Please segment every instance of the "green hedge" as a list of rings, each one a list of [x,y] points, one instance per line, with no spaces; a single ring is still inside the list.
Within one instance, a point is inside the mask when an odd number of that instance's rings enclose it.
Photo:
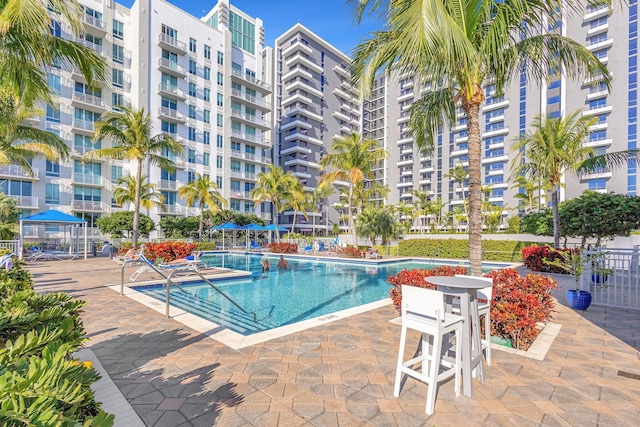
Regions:
[[[456,259],[469,259],[468,240],[464,239],[411,239],[399,241],[398,256],[404,256]],[[523,261],[521,253],[523,247],[538,244],[533,242],[527,242],[508,240],[482,240],[482,256],[483,260],[492,261],[515,262]]]
[[[196,249],[200,251],[215,250],[216,248],[216,243],[214,242],[196,242]]]

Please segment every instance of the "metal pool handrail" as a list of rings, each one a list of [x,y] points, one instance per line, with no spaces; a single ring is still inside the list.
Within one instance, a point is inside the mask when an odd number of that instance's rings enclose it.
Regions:
[[[235,306],[245,314],[253,314],[253,321],[256,322],[257,320],[257,316],[255,312],[249,312],[238,304],[225,293],[217,287],[206,278],[198,271],[196,269],[189,271],[194,273],[202,279],[206,283],[224,297]],[[180,273],[180,271],[174,271],[167,277],[166,288],[166,317],[169,318],[170,296],[170,286],[172,282],[171,279],[175,274]]]
[[[121,268],[121,280],[120,295],[123,295],[125,270],[125,266],[129,264],[148,264],[148,263],[142,260],[136,259],[128,259],[130,260],[125,260]],[[158,273],[161,274],[163,277],[167,278],[159,272]]]

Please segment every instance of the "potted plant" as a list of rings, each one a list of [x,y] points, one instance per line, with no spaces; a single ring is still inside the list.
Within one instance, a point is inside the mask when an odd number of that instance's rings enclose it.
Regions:
[[[606,258],[607,252],[602,251],[598,251],[589,254],[589,258],[591,259],[591,282],[595,285],[604,285],[607,281],[610,274],[612,274],[612,269],[606,267]]]
[[[584,266],[583,260],[580,251],[575,250],[561,251],[554,250],[559,257],[554,260],[545,259],[544,262],[547,264],[558,267],[574,277],[575,281],[575,289],[570,289],[566,291],[566,296],[569,307],[578,310],[585,310],[590,306],[592,299],[591,293],[587,290],[580,290],[580,278],[582,274]]]

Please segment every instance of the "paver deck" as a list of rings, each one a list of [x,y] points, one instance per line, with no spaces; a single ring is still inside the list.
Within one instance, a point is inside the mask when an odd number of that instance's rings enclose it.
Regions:
[[[485,383],[474,380],[474,397],[454,396],[452,381],[440,386],[434,416],[424,414],[427,386],[412,379],[406,379],[399,398],[392,397],[400,327],[387,321],[397,316],[392,305],[254,346],[233,350],[105,287],[120,280],[120,267],[111,260],[96,258],[85,261],[29,263],[28,268],[34,275],[37,292],[65,291],[88,302],[83,318],[90,339],[87,345],[95,354],[121,392],[147,426],[245,426],[295,425],[466,426],[481,425],[636,426],[640,424],[640,381],[636,375],[640,374],[640,311],[592,307],[583,314],[558,305],[554,322],[563,325],[544,362],[494,350],[492,365],[485,368]]]

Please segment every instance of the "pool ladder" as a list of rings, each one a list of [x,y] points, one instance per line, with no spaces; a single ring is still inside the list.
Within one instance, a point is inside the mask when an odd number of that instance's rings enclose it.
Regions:
[[[172,281],[173,276],[180,273],[184,273],[185,269],[181,271],[177,270],[172,272],[167,276],[157,269],[153,264],[138,260],[128,260],[123,263],[121,270],[121,285],[120,294],[123,295],[124,285],[124,276],[125,266],[128,264],[148,264],[149,267],[166,280],[166,306],[165,317],[169,319],[170,303],[170,288],[172,284],[182,291],[188,293],[177,283]],[[245,314],[252,314],[254,323],[257,321],[257,316],[255,312],[249,312],[237,303],[198,271],[195,268],[188,270],[190,274],[194,273],[206,283]]]

